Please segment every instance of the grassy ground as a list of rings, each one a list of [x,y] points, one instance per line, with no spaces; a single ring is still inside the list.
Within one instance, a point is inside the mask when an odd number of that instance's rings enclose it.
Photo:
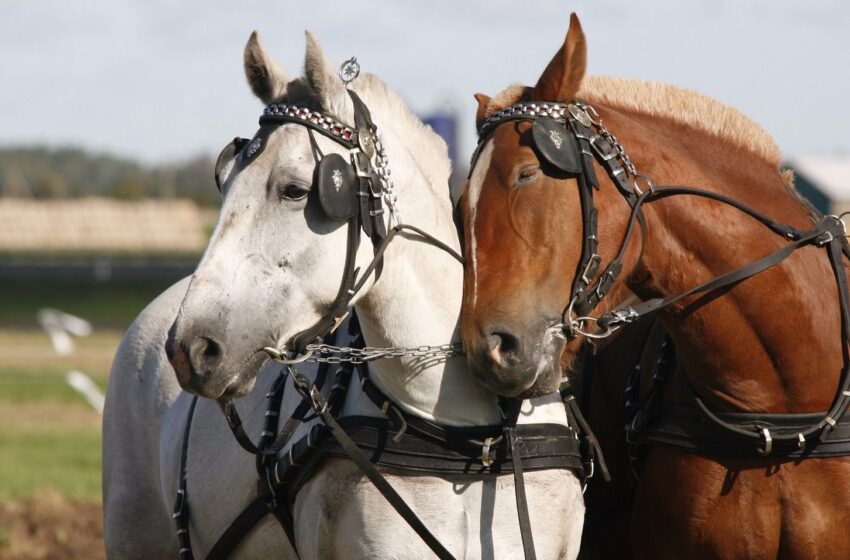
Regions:
[[[65,381],[66,372],[73,369],[86,373],[103,389],[106,385],[110,364],[121,335],[120,331],[96,331],[92,336],[76,340],[77,350],[69,357],[56,356],[46,335],[42,331],[0,329],[0,501],[30,497],[44,490],[54,490],[83,500],[100,500],[100,416]]]

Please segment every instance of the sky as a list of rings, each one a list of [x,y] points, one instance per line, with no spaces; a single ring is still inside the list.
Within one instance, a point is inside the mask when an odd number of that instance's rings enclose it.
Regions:
[[[381,0],[182,0],[0,0],[0,145],[37,144],[80,146],[158,164],[216,152],[236,135],[252,137],[262,106],[247,87],[242,68],[242,50],[251,30],[258,29],[269,52],[292,74],[301,74],[305,28],[316,33],[331,61],[339,62],[356,55],[364,70],[379,75],[419,114],[452,109],[460,114],[462,159],[468,157],[474,146],[474,92],[493,94],[516,81],[532,86],[563,40],[571,11],[578,12],[588,41],[588,73],[656,80],[694,89],[737,107],[772,134],[786,156],[850,154],[850,3],[845,0],[645,0]]]

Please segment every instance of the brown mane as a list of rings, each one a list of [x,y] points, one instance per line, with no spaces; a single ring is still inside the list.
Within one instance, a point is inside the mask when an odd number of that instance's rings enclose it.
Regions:
[[[778,166],[781,158],[780,151],[772,137],[758,124],[746,117],[738,110],[715,99],[697,92],[663,83],[605,76],[588,76],[584,77],[577,97],[586,101],[645,115],[666,118],[691,127],[732,143]],[[519,85],[511,85],[493,98],[486,109],[488,114],[518,102],[526,96],[529,89]]]

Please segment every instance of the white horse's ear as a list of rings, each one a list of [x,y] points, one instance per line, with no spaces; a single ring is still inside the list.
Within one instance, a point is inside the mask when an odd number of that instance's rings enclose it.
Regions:
[[[322,107],[325,111],[333,114],[342,120],[353,124],[353,104],[341,79],[336,68],[327,59],[315,35],[309,31],[305,31],[306,44],[305,61],[305,77],[316,94]]]
[[[265,50],[256,31],[252,31],[244,50],[244,68],[247,80],[254,94],[267,105],[280,100],[285,95],[287,86],[292,79]]]

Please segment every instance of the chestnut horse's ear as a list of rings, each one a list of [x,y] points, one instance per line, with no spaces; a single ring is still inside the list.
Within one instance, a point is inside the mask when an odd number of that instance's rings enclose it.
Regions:
[[[487,115],[487,109],[490,102],[491,98],[485,94],[481,93],[475,93],[474,97],[478,103],[478,108],[476,114],[476,127],[479,128],[483,122]]]
[[[536,101],[569,101],[577,94],[586,70],[587,57],[585,37],[576,13],[572,13],[570,19],[570,25],[563,45],[550,62],[542,74],[531,93],[530,98]]]

